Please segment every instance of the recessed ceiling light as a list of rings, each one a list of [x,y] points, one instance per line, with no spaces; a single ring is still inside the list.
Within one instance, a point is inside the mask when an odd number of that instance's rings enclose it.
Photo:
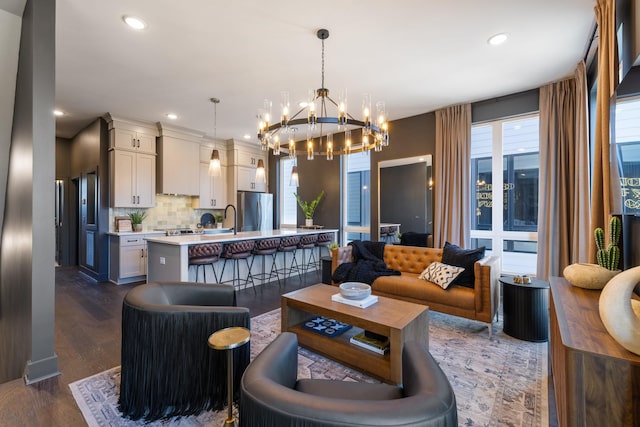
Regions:
[[[170,113],[166,114],[166,117],[172,120],[175,120],[179,117],[175,114],[173,113]]]
[[[59,110],[54,110],[54,112],[53,112],[55,116],[63,116],[65,113],[63,111]]]
[[[137,17],[131,16],[123,16],[123,18],[124,22],[132,28],[138,30],[142,30],[147,28],[147,24],[141,19]]]
[[[251,138],[251,135],[249,134],[245,134],[244,137],[244,139],[248,139],[247,140]]]
[[[488,39],[488,43],[491,45],[496,46],[502,44],[507,41],[508,35],[505,33],[501,33],[494,35]]]

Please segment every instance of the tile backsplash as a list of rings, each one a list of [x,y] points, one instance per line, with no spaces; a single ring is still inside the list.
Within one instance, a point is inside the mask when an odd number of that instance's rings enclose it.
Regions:
[[[146,210],[147,216],[143,222],[143,231],[151,231],[155,229],[180,228],[195,228],[200,221],[201,216],[205,213],[218,214],[222,214],[223,210],[192,209],[192,197],[188,196],[177,196],[160,194],[156,194],[156,207],[146,209],[126,208],[109,208],[110,227],[110,231],[115,231],[115,222],[114,220],[116,216],[126,216],[133,211]]]

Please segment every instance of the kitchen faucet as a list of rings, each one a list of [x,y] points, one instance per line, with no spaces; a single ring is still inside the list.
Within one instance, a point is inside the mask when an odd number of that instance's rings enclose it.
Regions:
[[[235,206],[231,204],[229,204],[225,207],[224,212],[224,217],[226,220],[227,216],[227,210],[229,207],[233,208],[234,214],[234,223],[233,225],[234,235],[237,235],[237,211]]]

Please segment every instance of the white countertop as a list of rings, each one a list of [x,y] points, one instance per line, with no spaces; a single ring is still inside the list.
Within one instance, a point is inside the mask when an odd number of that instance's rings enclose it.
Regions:
[[[290,229],[286,229],[259,231],[239,232],[235,236],[232,232],[206,235],[190,234],[175,236],[149,236],[144,238],[149,242],[181,246],[188,245],[209,243],[238,241],[242,240],[263,239],[274,237],[281,237],[295,235],[320,234],[331,232],[336,233],[338,229],[320,229],[316,230],[306,229]],[[148,233],[141,232],[143,235]]]
[[[134,235],[138,236],[143,235],[156,235],[160,236],[161,235],[165,235],[166,233],[165,231],[151,230],[147,230],[149,231],[133,232],[134,231],[128,232],[121,232],[111,231],[107,233],[108,235],[119,236],[130,236]]]

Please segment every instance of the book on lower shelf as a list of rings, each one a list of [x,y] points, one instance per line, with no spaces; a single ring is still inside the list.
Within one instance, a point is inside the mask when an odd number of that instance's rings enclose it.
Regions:
[[[388,338],[376,334],[368,333],[364,331],[358,334],[357,334],[350,338],[350,342],[353,344],[377,353],[383,355],[388,351],[389,347],[389,342]]]

